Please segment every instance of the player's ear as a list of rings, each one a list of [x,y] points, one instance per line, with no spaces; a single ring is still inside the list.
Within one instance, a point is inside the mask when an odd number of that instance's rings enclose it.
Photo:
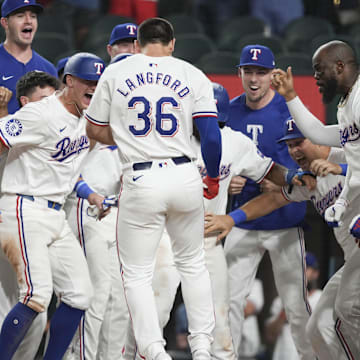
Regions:
[[[67,86],[71,88],[73,87],[73,77],[69,74],[67,74],[65,79],[66,85]]]
[[[241,67],[238,67],[237,73],[238,77],[242,78],[240,77],[242,77],[241,71]]]
[[[26,96],[20,96],[20,100],[19,98],[21,104],[21,108],[22,107],[29,103],[30,101],[30,99]]]
[[[138,41],[138,40],[135,39],[134,42],[135,54],[139,53],[141,52],[140,45]]]
[[[107,45],[107,52],[110,57],[112,57],[112,46],[108,44]]]
[[[8,27],[8,18],[4,17],[1,17],[0,22],[2,27],[5,29]]]

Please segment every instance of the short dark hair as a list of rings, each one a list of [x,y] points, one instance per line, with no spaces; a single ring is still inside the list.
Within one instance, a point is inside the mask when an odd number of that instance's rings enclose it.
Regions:
[[[16,97],[21,107],[20,98],[22,96],[29,96],[35,91],[36,87],[44,88],[48,86],[53,88],[58,91],[59,87],[59,80],[51,75],[45,72],[39,71],[30,71],[24,75],[17,81],[16,88]]]
[[[137,39],[141,47],[143,47],[150,43],[160,43],[163,45],[167,45],[170,41],[174,39],[174,31],[173,27],[171,23],[165,19],[161,18],[151,18],[146,20],[139,26],[138,31]]]

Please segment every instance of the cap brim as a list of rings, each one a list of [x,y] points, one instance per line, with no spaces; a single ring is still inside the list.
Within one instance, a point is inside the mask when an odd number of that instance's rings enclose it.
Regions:
[[[108,44],[112,46],[115,43],[119,41],[130,40],[134,41],[135,40],[138,38],[134,37],[126,37],[124,38],[117,39],[110,41],[112,42],[108,42],[110,43]]]
[[[299,134],[290,134],[288,135],[287,135],[281,138],[277,141],[278,143],[288,140],[299,138],[304,138],[304,136],[300,136]]]
[[[6,14],[3,14],[0,16],[5,17],[6,17],[23,8],[33,8],[37,14],[39,14],[43,12],[43,6],[39,4],[34,4],[26,5],[22,4],[20,5]]]
[[[268,65],[256,63],[257,64],[251,63],[242,63],[244,64],[240,64],[236,65],[236,67],[247,66],[253,66],[266,68],[270,69],[274,69],[275,67],[275,65],[270,66]]]

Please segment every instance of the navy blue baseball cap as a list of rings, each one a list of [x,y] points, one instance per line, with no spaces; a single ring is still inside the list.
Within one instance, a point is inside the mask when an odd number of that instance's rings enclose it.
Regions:
[[[56,67],[58,75],[59,73],[59,72],[63,71],[67,62],[70,57],[66,57],[62,58],[58,61]]]
[[[220,84],[213,82],[212,85],[213,85],[214,97],[216,101],[217,108],[218,114],[217,118],[218,122],[226,123],[228,121],[230,109],[230,101],[228,93],[226,89]]]
[[[6,17],[10,15],[12,13],[22,8],[27,7],[32,7],[35,11],[37,13],[41,13],[43,10],[43,6],[40,4],[35,1],[37,0],[4,0],[1,7],[1,15],[2,17]]]
[[[309,252],[306,252],[306,263],[307,267],[311,267],[315,269],[319,269],[319,265],[318,261],[316,257],[313,253]]]
[[[110,36],[109,45],[113,45],[115,42],[126,39],[134,39],[134,41],[137,37],[137,25],[132,23],[123,23],[125,24],[120,24],[115,26],[112,31]]]
[[[284,124],[284,136],[277,141],[280,142],[287,140],[299,138],[305,138],[304,136],[298,128],[293,118],[290,117],[290,118],[285,121]]]
[[[249,65],[262,67],[271,69],[275,68],[275,61],[273,52],[269,48],[265,46],[259,45],[248,45],[243,48],[240,58],[240,62],[237,67]]]

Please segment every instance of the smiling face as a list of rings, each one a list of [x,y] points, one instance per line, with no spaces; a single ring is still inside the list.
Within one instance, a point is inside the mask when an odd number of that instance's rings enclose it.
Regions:
[[[67,79],[67,83],[71,91],[72,100],[74,101],[80,111],[87,109],[90,103],[92,97],[96,89],[97,81],[89,80],[85,80],[75,76],[71,75],[66,75],[71,79]]]
[[[272,91],[270,88],[271,80],[271,76],[272,70],[270,69],[257,66],[243,66],[239,68],[238,75],[242,78],[242,82],[244,90],[246,94],[246,100],[248,105],[260,106],[267,103],[272,96]]]
[[[289,153],[292,158],[304,171],[308,171],[310,169],[310,165],[312,161],[320,157],[318,152],[319,146],[312,144],[310,140],[303,138],[296,138],[294,139],[286,140],[286,145],[287,143]]]
[[[30,46],[32,42],[38,27],[37,13],[30,8],[22,8],[21,10],[12,14],[6,18],[2,18],[1,22],[6,32],[6,37],[7,41],[12,42],[21,47]]]
[[[326,104],[330,103],[334,98],[338,92],[338,82],[336,70],[336,64],[329,59],[326,55],[324,51],[320,51],[314,55],[313,60],[314,78],[316,79],[316,83],[319,88],[319,92],[321,93],[323,98],[323,102]]]

